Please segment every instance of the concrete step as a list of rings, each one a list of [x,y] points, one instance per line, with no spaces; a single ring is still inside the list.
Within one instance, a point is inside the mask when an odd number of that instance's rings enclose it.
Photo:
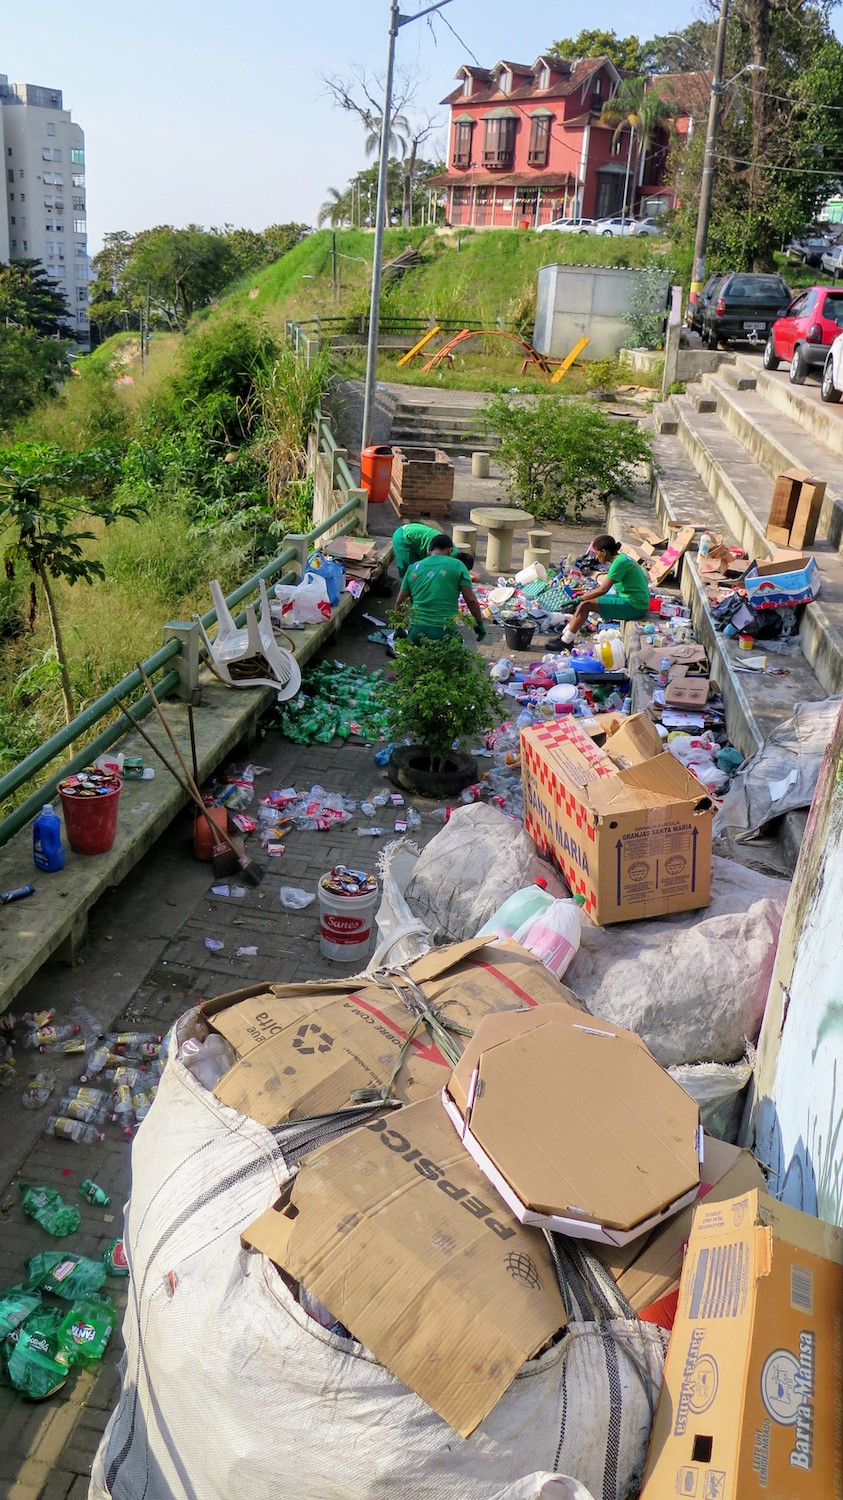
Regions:
[[[790,417],[808,434],[815,438],[834,454],[843,455],[843,405],[822,403],[819,382],[810,376],[802,387],[790,383],[786,368],[775,372],[765,371],[758,356],[738,355],[734,368],[742,374],[755,376],[758,393],[763,395],[777,410]]]
[[[843,549],[843,457],[826,448],[797,421],[775,408],[759,390],[732,388],[718,376],[704,376],[704,383],[715,399],[717,416],[772,478],[787,468],[802,468],[826,481],[826,494],[818,529],[819,535],[825,537],[837,551]]]
[[[483,402],[478,404],[469,404],[458,402],[428,402],[399,400],[396,409],[396,415],[417,418],[431,419],[435,421],[464,420],[476,420],[485,402],[485,397]]]
[[[714,399],[706,388],[702,385],[693,385],[686,388],[686,398],[697,412],[713,412],[716,408],[716,404]]]
[[[770,501],[770,476],[723,425],[715,413],[697,413],[685,397],[672,397],[679,419],[679,439],[720,512],[721,523],[752,558],[765,559],[776,549],[765,537]],[[843,687],[843,558],[827,541],[818,540],[812,549],[822,578],[822,596],[802,610],[800,640],[803,652],[827,694],[838,693]]]
[[[754,373],[748,373],[738,369],[735,365],[723,365],[717,372],[726,384],[736,390],[754,390],[756,386],[756,377]]]
[[[792,713],[797,702],[822,700],[826,694],[803,656],[770,658],[772,665],[783,664],[788,674],[780,678],[739,672],[741,650],[715,629],[706,594],[692,555],[686,554],[682,570],[682,598],[690,608],[697,637],[707,652],[712,676],[722,692],[728,738],[748,757],[756,753],[774,728]],[[614,535],[628,535],[632,525],[644,520],[663,525],[689,519],[701,502],[695,492],[701,483],[676,439],[663,442],[659,458],[658,491],[654,488],[653,507],[649,517],[637,505],[612,500],[607,524]],[[808,814],[799,811],[787,814],[774,825],[771,837],[758,844],[734,845],[721,851],[744,862],[768,864],[785,876],[794,870]],[[635,707],[644,707],[644,682],[633,699]]]
[[[672,407],[667,402],[658,404],[654,407],[652,415],[655,431],[659,433],[675,434],[678,429],[678,423],[676,415]]]

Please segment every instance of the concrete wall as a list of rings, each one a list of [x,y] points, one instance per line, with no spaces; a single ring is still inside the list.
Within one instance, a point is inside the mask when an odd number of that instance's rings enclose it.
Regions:
[[[586,336],[591,340],[581,356],[585,359],[613,358],[630,337],[630,326],[624,315],[629,310],[632,294],[639,282],[639,272],[631,270],[603,267],[575,267],[555,264],[540,268],[538,273],[536,322],[533,341],[539,352],[552,358],[562,358],[582,336]],[[653,294],[653,312],[665,307],[670,278],[665,271],[662,286]]]
[[[843,1225],[843,965],[841,961],[841,910],[843,906],[843,780],[840,775],[843,752],[843,714],[842,710],[820,774],[786,909],[760,1041],[753,1103],[745,1135],[760,1160],[771,1168],[770,1191],[784,1201],[838,1225]]]
[[[673,378],[688,384],[698,380],[706,373],[713,373],[723,364],[734,363],[735,354],[723,350],[691,349],[679,349],[676,372]],[[663,367],[664,351],[654,351],[624,347],[619,352],[619,359],[637,373],[650,373]]]

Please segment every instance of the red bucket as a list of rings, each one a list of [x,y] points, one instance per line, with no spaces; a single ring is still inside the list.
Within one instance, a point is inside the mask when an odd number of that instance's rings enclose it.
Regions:
[[[70,789],[64,790],[65,783],[60,783],[58,788],[61,798],[67,837],[71,850],[77,854],[88,855],[101,854],[110,851],[116,835],[119,797],[122,785],[118,782],[106,790],[91,796],[80,796]]]

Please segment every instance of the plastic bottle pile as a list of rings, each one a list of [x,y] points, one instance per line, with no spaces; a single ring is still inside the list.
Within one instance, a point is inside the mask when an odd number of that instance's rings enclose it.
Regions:
[[[374,742],[385,738],[387,733],[386,715],[378,706],[378,693],[383,674],[333,661],[323,663],[305,674],[302,690],[291,702],[274,706],[264,723],[265,727],[280,728],[288,739],[299,744],[330,743],[336,736],[344,740],[353,736],[363,741]]]
[[[129,1032],[104,1034],[89,1046],[79,1025],[69,1024],[56,1025],[50,1012],[5,1017],[4,1032],[7,1038],[4,1081],[10,1083],[18,1074],[18,1059],[29,1053],[58,1056],[78,1056],[83,1060],[81,1078],[58,1102],[54,1102],[44,1133],[78,1143],[92,1144],[105,1139],[104,1126],[117,1125],[129,1135],[150,1110],[164,1064],[163,1038],[152,1033]],[[33,1072],[24,1087],[21,1103],[28,1110],[39,1110],[51,1102],[57,1086],[57,1075],[45,1066]]]
[[[28,1261],[26,1280],[0,1290],[0,1362],[11,1385],[30,1399],[44,1399],[62,1388],[74,1367],[92,1365],[103,1358],[115,1326],[116,1310],[112,1298],[105,1289],[107,1276],[124,1277],[128,1272],[121,1241],[113,1241],[99,1261],[70,1250],[42,1251]],[[25,1209],[54,1237],[75,1231],[79,1224],[78,1210],[62,1203],[58,1194],[21,1183]],[[44,1198],[56,1200],[47,1207],[39,1206]]]
[[[586,644],[575,646],[570,652],[548,653],[525,668],[517,667],[511,658],[504,657],[492,666],[491,675],[502,697],[513,699],[521,708],[516,724],[519,729],[541,721],[572,713],[588,717],[599,711],[613,710],[628,713],[630,704],[629,681],[626,670],[626,656],[619,630],[610,627],[601,630]]]

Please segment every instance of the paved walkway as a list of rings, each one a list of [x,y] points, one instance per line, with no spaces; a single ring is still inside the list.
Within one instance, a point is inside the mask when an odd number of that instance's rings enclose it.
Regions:
[[[118,889],[109,894],[92,913],[83,961],[73,968],[47,964],[16,999],[15,1013],[51,1008],[60,1021],[78,1021],[90,1035],[117,1028],[164,1032],[193,1003],[260,980],[312,979],[326,973],[317,938],[317,907],[293,914],[282,909],[277,893],[282,882],[314,890],[318,877],[337,862],[372,868],[383,841],[360,840],[355,829],[373,821],[357,812],[343,833],[292,833],[282,858],[266,861],[270,871],[262,884],[236,899],[213,896],[211,869],[192,859],[192,815],[185,811]],[[24,1053],[18,1064],[21,1080],[0,1094],[0,1288],[22,1280],[28,1257],[56,1245],[20,1208],[17,1179],[57,1187],[69,1201],[79,1201],[83,1214],[81,1233],[61,1243],[97,1257],[122,1228],[122,1206],[130,1191],[130,1149],[116,1124],[108,1126],[107,1141],[89,1148],[42,1135],[49,1109],[27,1114],[20,1106],[22,1081],[46,1062],[60,1076],[53,1101],[79,1080],[79,1058],[40,1059]],[[91,1461],[118,1389],[119,1334],[101,1366],[92,1373],[73,1374],[61,1393],[43,1404],[28,1404],[8,1386],[0,1386],[0,1500],[84,1500]],[[305,790],[316,782],[362,801],[387,782],[369,747],[337,742],[330,746],[298,747],[273,732],[240,758],[270,767],[256,784],[257,793],[289,785]],[[353,613],[325,655],[369,667],[386,665],[382,649],[369,643],[364,611],[385,618],[395,598],[369,599]],[[504,498],[499,479],[471,481],[468,460],[457,460],[456,521],[480,499]],[[599,516],[583,527],[554,527],[554,558],[584,547],[603,519]],[[92,1208],[76,1197],[78,1182],[90,1176],[111,1194],[112,1208]],[[422,846],[443,826],[431,816],[432,804],[417,801],[424,822],[414,836]],[[390,507],[371,507],[371,530],[384,535],[395,523]],[[490,658],[505,654],[502,633],[494,630],[483,650]],[[204,946],[208,937],[224,943],[218,952]],[[255,946],[255,956],[238,955],[237,949]]]

